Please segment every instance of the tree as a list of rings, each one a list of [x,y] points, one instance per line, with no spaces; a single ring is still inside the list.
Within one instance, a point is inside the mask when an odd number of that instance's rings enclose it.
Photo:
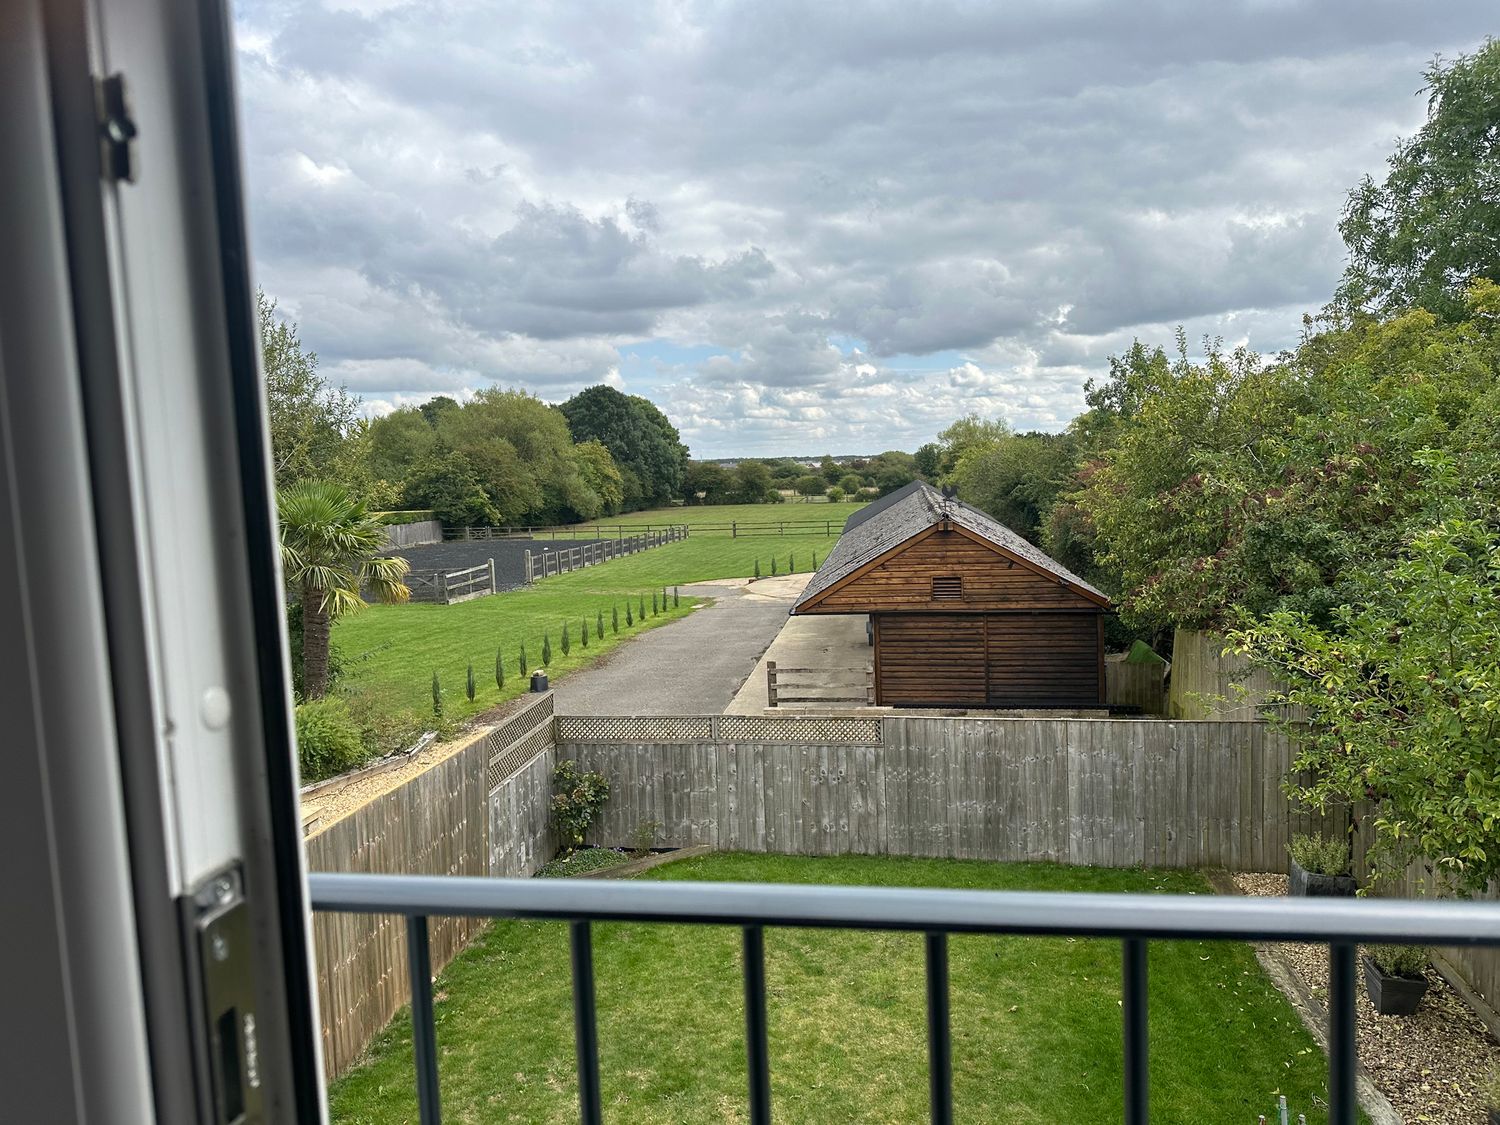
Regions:
[[[807,499],[821,495],[825,492],[828,486],[825,477],[809,474],[798,478],[794,483],[794,488],[797,493]]]
[[[443,524],[450,527],[488,526],[501,523],[502,519],[468,457],[462,452],[452,451],[416,471],[407,484],[403,493],[403,501],[413,508],[430,509]]]
[[[820,460],[818,472],[829,486],[837,483],[844,471],[840,465],[834,461],[830,455],[824,454]]]
[[[367,437],[366,463],[372,478],[390,483],[403,491],[408,481],[434,458],[438,443],[435,429],[419,410],[407,408],[394,411],[369,423]]]
[[[1287,788],[1299,801],[1321,809],[1334,805],[1373,810],[1364,818],[1374,835],[1366,855],[1378,877],[1401,873],[1413,857],[1461,891],[1479,891],[1500,874],[1496,827],[1500,822],[1500,647],[1500,517],[1492,497],[1477,504],[1458,460],[1430,450],[1416,459],[1425,480],[1426,509],[1395,561],[1372,559],[1358,567],[1352,581],[1353,599],[1335,613],[1331,627],[1320,627],[1305,614],[1278,609],[1262,622],[1250,622],[1231,636],[1236,647],[1288,686],[1269,701],[1290,707],[1276,721],[1299,747]],[[1500,483],[1500,463],[1491,455],[1484,474],[1491,489]]]
[[[764,503],[773,492],[770,473],[765,464],[757,461],[741,461],[734,470],[732,492],[734,502],[746,504]]]
[[[828,500],[832,503],[842,503],[845,498],[844,490],[840,487],[835,485],[828,488],[827,493]]]
[[[405,602],[410,592],[401,580],[410,569],[405,559],[379,555],[385,544],[385,531],[341,486],[329,482],[303,481],[279,493],[280,551],[284,577],[294,598],[300,603],[303,623],[303,685],[307,699],[322,698],[327,688],[331,624],[338,616],[363,609],[362,590],[384,603]]]
[[[303,347],[295,323],[283,320],[276,315],[277,304],[257,289],[256,302],[266,389],[274,475],[278,490],[300,481],[314,479],[348,479],[352,469],[343,447],[357,420],[359,400],[341,387],[334,387],[317,373],[317,354]]]
[[[930,482],[936,481],[941,473],[943,451],[941,446],[933,442],[928,442],[918,448],[914,456],[914,460],[917,471],[922,477]]]
[[[674,427],[661,411],[643,397],[626,395],[603,384],[585,389],[559,407],[575,442],[598,441],[607,449],[622,473],[625,508],[667,503],[680,492],[687,463],[687,451]]]
[[[432,398],[417,408],[419,412],[431,427],[436,429],[442,416],[448,411],[460,409],[460,404],[451,397],[439,395]]]
[[[720,504],[733,502],[733,483],[730,474],[720,465],[710,462],[689,461],[684,475],[682,497],[685,503]]]
[[[1383,315],[1419,306],[1450,320],[1464,315],[1464,290],[1476,279],[1500,280],[1500,135],[1500,43],[1489,39],[1479,51],[1446,64],[1439,58],[1425,71],[1428,119],[1415,135],[1400,142],[1388,161],[1387,177],[1378,185],[1368,175],[1350,193],[1339,229],[1349,249],[1349,261],[1339,292],[1339,303]]]
[[[1043,525],[1059,495],[1071,484],[1077,468],[1075,447],[1071,436],[1042,433],[1010,434],[995,443],[972,447],[955,463],[949,477],[961,498],[983,510],[1032,542],[1041,545]]]
[[[586,519],[618,514],[621,510],[624,500],[624,487],[622,474],[608,450],[601,442],[590,440],[576,444],[574,454],[580,476],[587,487],[598,499],[598,510],[589,514],[579,513]]]
[[[864,486],[863,479],[856,473],[847,473],[839,480],[838,485],[847,497],[853,498],[858,496]]]

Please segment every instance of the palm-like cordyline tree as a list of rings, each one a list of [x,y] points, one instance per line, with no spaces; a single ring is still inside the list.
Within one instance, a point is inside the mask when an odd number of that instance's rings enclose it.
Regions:
[[[367,590],[378,600],[389,603],[407,601],[410,592],[402,581],[410,566],[404,559],[379,555],[386,545],[383,529],[343,487],[330,482],[306,481],[291,485],[279,494],[280,550],[285,579],[301,605],[303,629],[303,691],[306,698],[315,700],[325,695],[328,683],[329,639],[333,619],[364,607],[360,591]]]

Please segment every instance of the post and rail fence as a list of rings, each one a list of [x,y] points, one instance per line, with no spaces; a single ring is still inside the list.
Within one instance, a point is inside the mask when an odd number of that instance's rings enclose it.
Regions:
[[[844,521],[837,519],[818,520],[742,521],[737,520],[696,523],[689,525],[653,523],[596,523],[572,525],[523,525],[459,528],[445,530],[445,538],[463,540],[520,538],[555,539],[624,537],[628,535],[690,527],[693,535],[764,536],[817,536],[832,538],[842,532]]]
[[[767,681],[767,706],[773,708],[786,704],[819,704],[842,703],[873,706],[875,702],[874,667],[868,664],[862,669],[841,669],[784,667],[769,659],[766,663]],[[796,693],[813,692],[817,694],[784,694],[789,691]]]
[[[569,548],[524,552],[523,573],[528,584],[539,579],[606,562],[610,560],[687,539],[690,531],[685,525],[675,525],[660,531],[647,532],[617,539],[603,539]]]
[[[410,592],[410,601],[418,603],[453,604],[497,593],[494,559],[490,559],[476,566],[455,571],[411,571],[402,579]]]

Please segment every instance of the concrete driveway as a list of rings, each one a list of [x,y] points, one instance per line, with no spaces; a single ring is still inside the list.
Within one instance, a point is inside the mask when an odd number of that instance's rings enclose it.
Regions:
[[[616,649],[603,663],[560,680],[555,686],[555,708],[562,715],[662,715],[717,714],[724,711],[788,620],[788,611],[811,575],[793,575],[754,581],[737,579],[681,586],[682,593],[716,600],[679,621],[647,632]],[[761,698],[764,702],[764,675],[762,671]]]

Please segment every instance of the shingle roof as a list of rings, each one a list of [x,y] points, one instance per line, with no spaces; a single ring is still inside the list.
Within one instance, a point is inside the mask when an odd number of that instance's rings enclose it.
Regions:
[[[792,613],[840,580],[914,536],[945,519],[1066,581],[1070,585],[1107,600],[1108,596],[1067,569],[1018,534],[981,511],[957,499],[945,499],[940,492],[924,482],[917,481],[852,514],[841,537],[819,567],[794,606]]]

